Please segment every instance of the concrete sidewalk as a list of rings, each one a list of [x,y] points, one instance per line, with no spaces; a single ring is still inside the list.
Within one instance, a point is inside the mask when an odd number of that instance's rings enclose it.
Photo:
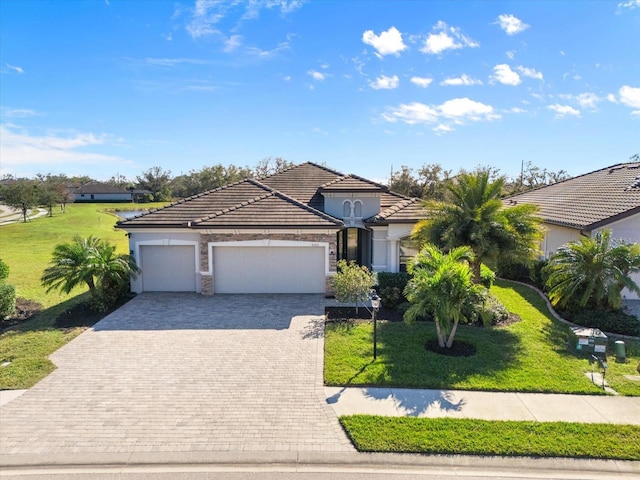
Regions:
[[[626,424],[640,425],[640,400],[636,397],[554,394],[494,392],[384,388],[325,387],[326,402],[331,405],[338,416],[357,414],[392,416],[472,418],[488,420],[506,420],[551,422],[558,421],[569,422]]]

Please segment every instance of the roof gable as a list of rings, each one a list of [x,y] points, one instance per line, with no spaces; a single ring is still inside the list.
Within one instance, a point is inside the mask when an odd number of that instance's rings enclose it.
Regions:
[[[503,200],[506,205],[512,205],[516,203],[527,203],[537,205],[540,210],[540,215],[547,223],[588,230],[600,227],[633,214],[640,212],[640,188],[634,186],[640,179],[640,162],[618,164],[520,194],[511,196]]]
[[[379,193],[388,191],[388,187],[374,182],[370,180],[354,175],[345,175],[347,176],[340,177],[325,184],[319,187],[320,193],[331,192],[379,192]]]

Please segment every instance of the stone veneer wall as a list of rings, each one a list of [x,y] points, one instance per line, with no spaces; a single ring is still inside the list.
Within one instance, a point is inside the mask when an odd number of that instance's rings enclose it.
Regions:
[[[337,240],[337,234],[315,233],[294,234],[290,233],[273,233],[266,235],[257,233],[253,234],[242,233],[236,234],[226,234],[202,234],[200,237],[200,267],[201,271],[207,272],[209,267],[208,246],[209,242],[227,242],[257,240],[262,240],[266,238],[273,240],[280,240],[310,242],[329,243],[329,250],[334,254],[329,256],[329,272],[336,272]],[[201,275],[201,292],[205,295],[213,295],[214,291],[214,280],[212,275]],[[332,275],[326,276],[326,293],[331,295],[332,291],[331,281]]]

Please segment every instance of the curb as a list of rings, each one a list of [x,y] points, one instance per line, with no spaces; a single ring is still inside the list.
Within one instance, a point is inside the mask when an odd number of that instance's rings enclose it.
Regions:
[[[96,453],[41,455],[0,455],[0,465],[3,469],[64,468],[99,467],[109,468],[182,465],[229,467],[239,468],[253,466],[303,466],[311,467],[346,466],[373,469],[396,467],[417,467],[445,468],[452,471],[457,469],[496,470],[522,469],[545,471],[572,471],[640,474],[640,462],[615,460],[560,458],[508,457],[471,456],[465,455],[426,455],[399,453],[357,453],[335,452],[239,452],[150,452],[128,453]]]

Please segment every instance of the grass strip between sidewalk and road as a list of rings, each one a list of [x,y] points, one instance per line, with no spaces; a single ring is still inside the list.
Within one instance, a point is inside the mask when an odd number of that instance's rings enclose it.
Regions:
[[[555,422],[505,421],[490,421],[471,419],[397,417],[386,417],[362,415],[340,417],[340,422],[357,449],[363,452],[377,452],[511,456],[558,457],[624,460],[640,460],[640,426],[608,424]]]

